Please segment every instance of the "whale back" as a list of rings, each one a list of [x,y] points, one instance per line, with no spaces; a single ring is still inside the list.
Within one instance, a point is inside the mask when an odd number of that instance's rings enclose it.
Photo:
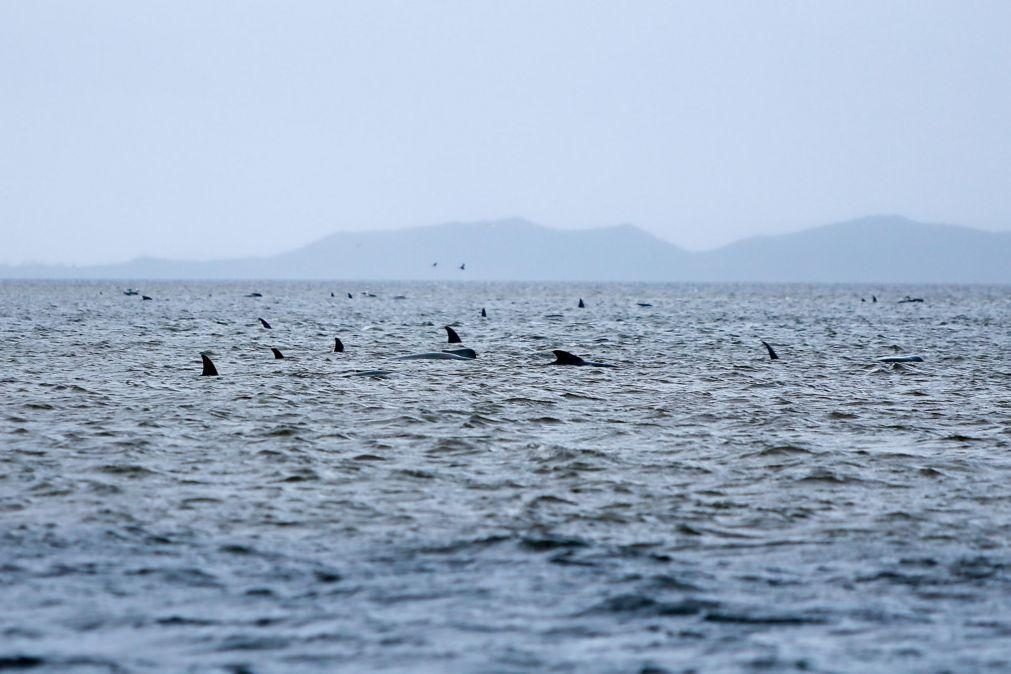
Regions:
[[[459,348],[457,349],[444,349],[443,352],[460,356],[465,357],[463,358],[473,359],[477,358],[477,354],[475,350],[470,348]]]
[[[563,350],[554,350],[551,352],[555,355],[556,359],[552,364],[555,365],[573,365],[577,366],[584,365],[587,363],[582,358]]]
[[[924,362],[924,358],[916,355],[907,355],[903,356],[894,356],[878,358],[876,362],[887,363],[901,363],[920,362]]]
[[[445,360],[468,361],[473,360],[473,358],[455,353],[447,352],[426,352],[424,353],[412,354],[404,356],[398,357],[397,360]]]

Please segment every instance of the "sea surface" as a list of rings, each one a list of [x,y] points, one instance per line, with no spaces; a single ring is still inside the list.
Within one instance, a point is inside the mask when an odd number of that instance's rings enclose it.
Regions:
[[[302,672],[827,672],[1011,672],[1011,287],[944,286],[134,282],[149,302],[111,282],[0,282],[0,671],[273,673]],[[480,355],[475,361],[398,361],[397,356],[446,348],[446,324]],[[555,348],[618,367],[548,367]],[[891,367],[874,359],[899,354],[921,355],[925,362]],[[202,350],[215,361],[220,377],[200,377]],[[771,362],[760,340],[771,342],[781,359]],[[347,375],[376,368],[390,373],[381,377]],[[335,335],[348,350],[331,353]]]

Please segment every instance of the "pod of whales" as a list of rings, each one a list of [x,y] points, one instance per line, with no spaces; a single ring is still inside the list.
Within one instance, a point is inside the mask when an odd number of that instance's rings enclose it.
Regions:
[[[202,363],[202,371],[201,376],[218,376],[218,372],[214,364],[206,354],[201,353]]]
[[[554,350],[551,352],[555,355],[556,360],[546,365],[586,366],[612,368],[616,366],[608,364],[586,361],[579,357],[569,352],[562,350]]]
[[[477,352],[472,348],[461,347],[436,351],[416,353],[397,357],[396,360],[431,360],[472,361],[477,359]],[[544,365],[584,366],[606,368],[615,368],[612,364],[588,361],[570,352],[558,349],[550,352],[555,356],[555,360]],[[892,365],[924,362],[924,357],[917,355],[896,355],[876,358],[877,363]],[[215,363],[205,353],[201,353],[202,367],[201,376],[219,376]],[[386,377],[391,371],[377,369],[353,372],[345,376]],[[449,344],[462,344],[461,338],[451,326],[443,326]],[[781,359],[771,344],[764,340],[759,340],[767,351],[770,360]],[[342,353],[345,349],[340,337],[334,337],[333,353]],[[276,347],[270,347],[275,360],[286,358],[282,352]],[[907,296],[899,302],[923,302],[922,298],[914,298]],[[265,330],[273,327],[261,316],[258,320]],[[252,293],[246,297],[262,297],[261,293]],[[578,306],[585,309],[585,304],[580,297]],[[486,310],[482,307],[480,316],[487,317]],[[639,306],[647,307],[652,305],[640,302]],[[553,314],[548,316],[561,318],[562,314]],[[872,295],[872,302],[877,302],[877,297]],[[367,296],[375,296],[370,293],[362,293]],[[894,350],[899,351],[901,347],[895,346]],[[151,299],[146,296],[141,296],[145,299]]]

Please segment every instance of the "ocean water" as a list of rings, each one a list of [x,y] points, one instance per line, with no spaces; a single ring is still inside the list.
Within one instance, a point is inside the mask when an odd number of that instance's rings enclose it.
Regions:
[[[0,671],[82,672],[1007,672],[1011,666],[1011,287],[760,285],[229,283],[143,283],[146,302],[114,283],[0,282]],[[397,361],[400,355],[445,348],[447,323],[480,355],[476,361]],[[544,367],[559,347],[616,368]],[[895,367],[876,364],[875,357],[920,354],[925,362]],[[200,351],[209,352],[221,376],[200,377]],[[390,371],[384,378],[347,375],[372,368]],[[772,343],[782,358],[770,362],[761,341]],[[923,303],[896,303],[906,294],[925,298]],[[330,353],[336,335],[348,351]]]

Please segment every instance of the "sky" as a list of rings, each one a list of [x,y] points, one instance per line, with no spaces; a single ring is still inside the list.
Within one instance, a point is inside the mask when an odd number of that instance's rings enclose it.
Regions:
[[[273,254],[341,230],[390,228],[519,216],[553,227],[578,228],[630,223],[689,250],[715,247],[748,236],[785,232],[870,214],[899,213],[915,219],[1011,230],[1011,2],[929,1],[720,2],[464,1],[102,1],[0,0],[0,263],[105,263],[141,256],[200,259]]]

